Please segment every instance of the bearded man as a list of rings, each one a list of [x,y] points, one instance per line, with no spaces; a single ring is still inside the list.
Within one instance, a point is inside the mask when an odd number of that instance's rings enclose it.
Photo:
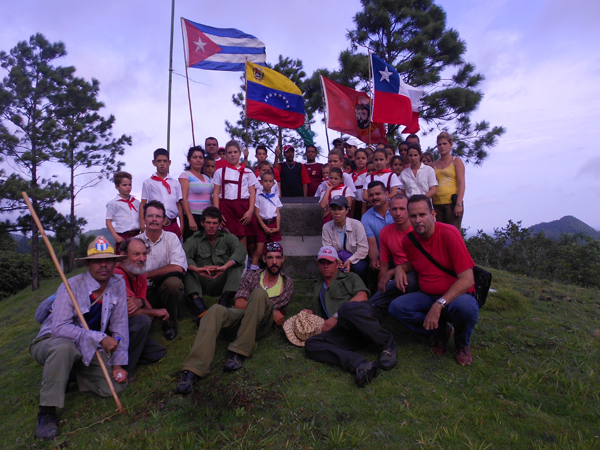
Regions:
[[[285,259],[281,245],[276,242],[266,243],[263,258],[267,270],[245,272],[235,296],[235,303],[232,309],[219,304],[211,306],[201,320],[198,332],[191,351],[185,360],[179,382],[174,391],[179,394],[189,394],[198,379],[207,375],[215,353],[216,340],[220,333],[225,338],[235,338],[228,346],[228,352],[224,367],[226,372],[239,370],[243,364],[243,360],[250,355],[256,340],[267,336],[274,325],[281,326],[284,321],[284,313],[293,293],[293,281],[280,271]]]
[[[161,318],[163,321],[169,319],[169,314],[165,308],[155,309],[146,298],[147,290],[146,264],[147,254],[147,249],[143,240],[134,237],[121,243],[120,254],[127,256],[126,260],[120,263],[114,270],[114,274],[121,275],[125,281],[127,293],[127,305],[129,332],[129,360],[126,369],[130,375],[134,371],[138,364],[150,364],[158,361],[166,355],[166,348],[148,337],[153,317]]]

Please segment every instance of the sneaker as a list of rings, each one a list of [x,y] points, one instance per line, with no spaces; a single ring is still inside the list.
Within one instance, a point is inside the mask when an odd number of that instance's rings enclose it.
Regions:
[[[181,373],[180,379],[175,389],[175,393],[178,394],[186,395],[192,392],[193,386],[200,377],[192,372],[184,369]]]
[[[462,366],[468,366],[472,364],[473,359],[471,354],[470,347],[459,347],[457,351],[454,354],[457,363]]]
[[[236,371],[242,368],[243,364],[244,356],[231,351],[228,351],[227,357],[224,364],[224,372],[231,372]]]
[[[374,379],[378,376],[379,372],[379,368],[377,363],[372,362],[368,361],[364,361],[357,366],[355,373],[355,382],[358,387],[365,387]]]
[[[199,316],[206,312],[208,308],[205,305],[202,298],[198,296],[192,299],[193,311],[194,309],[195,314]]]
[[[397,362],[397,353],[395,341],[391,343],[393,344],[388,348],[382,351],[379,356],[378,362],[378,366],[383,370],[387,371],[392,369],[396,366]]]
[[[56,411],[56,407],[40,406],[39,410],[35,436],[38,439],[53,440],[60,434],[57,422]]]
[[[440,328],[437,334],[437,337],[431,349],[432,353],[437,356],[442,356],[447,350],[447,345],[454,332],[452,325],[448,323],[445,324],[445,329]]]
[[[234,306],[234,302],[235,292],[224,292],[221,296],[218,302],[218,304],[226,307],[229,308]]]

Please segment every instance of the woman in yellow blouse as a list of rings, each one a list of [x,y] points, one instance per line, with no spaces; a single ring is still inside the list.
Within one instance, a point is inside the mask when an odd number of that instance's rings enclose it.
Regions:
[[[463,198],[465,191],[465,166],[461,159],[452,155],[451,151],[453,143],[452,136],[446,132],[441,132],[437,138],[437,145],[440,159],[435,162],[434,167],[438,184],[437,193],[433,199],[433,203],[436,214],[436,219],[440,222],[454,225],[460,232],[464,210]]]

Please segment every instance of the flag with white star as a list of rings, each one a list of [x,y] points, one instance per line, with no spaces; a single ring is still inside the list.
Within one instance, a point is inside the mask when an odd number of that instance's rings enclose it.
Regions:
[[[233,28],[217,28],[204,25],[181,18],[182,26],[186,51],[186,63],[188,67],[210,70],[233,71],[244,71],[246,61],[265,66],[266,56],[265,44],[254,36]]]
[[[408,125],[412,122],[413,111],[410,94],[406,84],[401,79],[396,69],[375,55],[371,53],[371,66],[374,90],[373,105],[371,120],[374,122],[381,122],[391,124],[397,124]]]

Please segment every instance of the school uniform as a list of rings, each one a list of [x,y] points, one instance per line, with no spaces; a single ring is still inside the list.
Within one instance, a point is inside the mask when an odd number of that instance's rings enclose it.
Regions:
[[[139,222],[139,214],[140,202],[131,195],[128,201],[118,195],[106,204],[106,219],[110,220],[115,231],[122,239],[126,240],[140,233]],[[114,248],[117,253],[119,249],[119,242]]]
[[[348,189],[346,196],[355,198],[356,194],[356,189],[351,175],[344,172],[343,175],[343,183]],[[321,196],[326,190],[326,183],[329,179],[324,179],[319,186],[316,193],[315,192],[315,197],[323,198]]]
[[[274,183],[274,184],[271,189],[271,193],[272,193],[276,194],[279,198],[281,197],[281,193],[280,191],[277,183]],[[255,184],[256,192],[258,198],[258,194],[264,191],[264,189],[261,183],[257,179],[257,183]]]
[[[238,169],[228,163],[228,165],[216,171],[213,180],[213,184],[221,187],[221,191],[219,195],[219,203],[221,212],[225,219],[225,227],[233,234],[238,237],[247,236],[252,236],[256,234],[257,225],[255,216],[252,214],[251,219],[248,225],[243,225],[240,220],[243,215],[248,211],[250,205],[249,200],[250,197],[249,186],[256,186],[257,180],[252,170],[241,164]]]
[[[331,190],[328,197],[327,205],[329,206],[333,198],[338,197],[336,196],[352,197],[352,195],[349,187],[344,185],[344,183],[342,183],[335,188]],[[323,216],[322,223],[324,225],[332,220],[331,213],[330,211],[325,215]],[[326,193],[325,191],[320,194],[320,201],[322,200]]]
[[[177,203],[182,200],[182,193],[181,186],[178,180],[169,174],[162,180],[156,173],[143,182],[142,191],[142,199],[148,202],[156,200],[161,202],[164,205],[166,212],[167,225],[163,227],[163,231],[169,231],[175,233],[181,239],[181,229],[177,222],[179,214]]]
[[[362,215],[362,209],[364,201],[364,195],[365,183],[367,175],[367,169],[365,168],[360,172],[356,172],[356,171],[352,173],[352,178],[356,189],[355,196],[356,199],[354,203],[354,213],[353,218],[359,221]]]
[[[384,169],[380,171],[374,172],[370,175],[366,175],[365,180],[363,187],[363,196],[364,194],[364,190],[367,190],[370,183],[374,181],[380,181],[383,183],[388,194],[389,195],[393,187],[397,187],[398,191],[402,189],[402,185],[396,174],[389,169]]]
[[[273,229],[277,227],[276,221],[277,217],[277,210],[283,206],[278,195],[271,188],[271,192],[267,194],[262,190],[256,197],[255,207],[259,209],[259,214],[264,223],[268,228]],[[282,241],[281,230],[274,234],[267,235],[262,228],[257,224],[257,243],[278,242]]]

